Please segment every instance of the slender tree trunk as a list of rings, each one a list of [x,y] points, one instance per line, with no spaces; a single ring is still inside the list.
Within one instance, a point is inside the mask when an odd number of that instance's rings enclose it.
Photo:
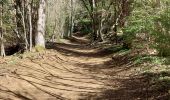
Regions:
[[[1,39],[1,56],[4,57],[6,56],[5,51],[5,49],[3,39],[3,35],[2,33],[0,37]]]
[[[5,52],[4,39],[3,31],[2,30],[1,39],[1,56],[5,57],[6,56]],[[6,33],[6,29],[5,28],[4,33]]]
[[[29,50],[32,51],[33,42],[32,39],[33,35],[32,34],[33,29],[32,22],[32,9],[31,11],[33,1],[32,0],[30,5],[29,3],[27,7],[28,7],[28,11],[29,25]]]
[[[35,35],[35,46],[40,46],[45,48],[45,36],[44,38],[45,34],[45,27],[46,17],[45,13],[46,1],[44,0],[40,0],[39,3],[38,14],[37,29],[37,33]]]
[[[98,31],[98,33],[99,31],[98,36],[102,43],[103,40],[104,41],[103,33],[102,32],[103,28],[103,24],[105,20],[104,11],[103,9],[101,16],[99,27]]]
[[[70,10],[70,14],[69,18],[70,16],[69,22],[70,26],[69,24],[69,30],[68,37],[71,37],[72,35],[74,23],[73,16],[74,16],[73,12],[74,14],[74,5],[73,0],[71,0],[70,2],[70,6],[71,12]]]
[[[28,40],[27,35],[26,27],[25,16],[25,0],[24,2],[21,14],[23,27],[24,37],[25,45],[25,49],[28,50],[28,46],[29,44],[27,38]]]
[[[3,28],[4,30],[3,25],[3,2],[1,5],[1,10],[0,14],[1,12],[0,16],[1,14],[0,18],[1,16],[0,24],[1,30],[0,28],[1,31],[0,36],[0,40],[1,52],[1,56],[3,56],[4,58],[5,54],[4,41],[3,35],[4,33]],[[6,30],[5,29],[5,31],[6,31]]]
[[[19,39],[18,41],[22,41],[22,37],[21,33],[23,32],[21,28],[22,28],[22,24],[21,20],[22,20],[20,8],[21,8],[21,4],[22,4],[20,0],[15,0],[14,3],[15,1],[16,9],[15,7],[16,11],[16,15],[15,19],[17,24],[16,25],[16,33]]]
[[[92,11],[93,15],[92,13],[93,19],[92,18],[93,22],[93,39],[94,41],[97,40],[97,30],[96,26],[97,22],[96,24],[97,19],[95,18],[97,18],[96,15],[96,4],[95,0],[92,0]]]
[[[118,31],[117,28],[118,30],[119,19],[120,21],[121,11],[120,12],[119,11],[119,2],[116,0],[115,0],[114,13],[114,26],[112,27],[114,32],[115,40],[116,44],[118,44],[118,40],[117,31]],[[119,15],[118,12],[120,13]],[[117,6],[116,7],[116,5],[117,5]]]

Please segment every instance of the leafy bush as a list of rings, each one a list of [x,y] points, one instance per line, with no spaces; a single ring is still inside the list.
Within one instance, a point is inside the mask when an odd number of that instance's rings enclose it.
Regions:
[[[83,34],[87,34],[92,32],[91,24],[91,20],[86,18],[81,18],[83,19],[77,19],[76,21],[76,25],[74,31],[78,31]]]
[[[124,46],[127,46],[129,48],[133,47],[132,46],[133,39],[134,40],[136,39],[136,35],[139,34],[139,35],[141,34],[142,36],[142,33],[145,33],[149,35],[149,34],[151,30],[153,25],[154,25],[153,21],[153,17],[155,17],[151,14],[149,14],[146,10],[148,9],[142,9],[136,8],[138,9],[134,9],[134,10],[131,15],[131,16],[128,17],[128,22],[127,26],[123,29],[124,34],[123,35],[124,40],[125,44],[128,44]]]
[[[167,9],[163,11],[160,15],[161,16],[156,17],[155,20],[155,27],[153,33],[154,37],[155,35],[155,40],[156,44],[154,45],[157,50],[159,51],[159,55],[162,56],[170,56],[170,10],[168,7]]]

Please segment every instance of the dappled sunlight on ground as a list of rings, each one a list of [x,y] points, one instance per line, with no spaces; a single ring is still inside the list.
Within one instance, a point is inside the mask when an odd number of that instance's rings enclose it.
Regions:
[[[129,55],[119,56],[114,56],[113,58],[114,53],[119,51],[119,49],[115,50],[106,49],[106,45],[102,48],[96,45],[96,47],[90,46],[87,41],[81,40],[84,42],[76,43],[73,39],[74,43],[67,43],[68,41],[61,43],[47,43],[48,50],[39,53],[31,54],[27,54],[27,56],[17,57],[13,57],[1,58],[0,63],[0,99],[11,100],[75,100],[148,100],[168,100],[168,92],[170,84],[166,80],[166,84],[160,85],[161,80],[155,82],[154,80],[157,75],[152,73],[148,74],[141,74],[142,67],[138,67],[138,65],[133,63],[134,57]],[[167,77],[170,74],[166,74]]]

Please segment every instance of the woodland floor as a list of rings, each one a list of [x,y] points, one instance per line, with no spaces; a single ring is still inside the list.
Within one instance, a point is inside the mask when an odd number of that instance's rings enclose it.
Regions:
[[[168,89],[169,91],[170,86],[161,87],[160,89],[155,88],[157,84],[153,85],[150,79],[156,75],[152,74],[149,76],[141,74],[141,68],[131,62],[132,57],[128,56],[122,56],[113,58],[114,55],[112,50],[104,49],[110,46],[107,45],[103,47],[106,47],[102,50],[99,44],[94,46],[88,45],[88,41],[81,38],[76,38],[71,40],[65,40],[61,43],[48,43],[48,49],[40,53],[29,53],[25,56],[22,55],[18,56],[12,56],[4,58],[0,60],[0,100],[63,100],[168,100],[169,98]]]

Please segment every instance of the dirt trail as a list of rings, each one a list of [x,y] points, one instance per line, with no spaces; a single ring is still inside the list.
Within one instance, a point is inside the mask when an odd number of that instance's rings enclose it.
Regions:
[[[140,89],[140,81],[132,79],[129,80],[126,75],[130,76],[129,72],[133,70],[134,74],[136,74],[134,70],[129,68],[129,69],[116,66],[113,62],[110,56],[110,52],[105,51],[101,51],[97,48],[93,48],[92,46],[89,46],[85,40],[81,39],[82,40],[75,41],[71,40],[67,42],[50,44],[49,49],[44,52],[37,54],[37,53],[31,56],[25,57],[8,57],[0,61],[0,99],[5,100],[136,100],[146,96],[144,92],[143,96],[137,89]],[[133,86],[130,84],[137,84]],[[128,82],[125,80],[128,79]]]
[[[49,49],[42,53],[34,55],[30,57],[21,58],[9,57],[2,60],[0,64],[0,99],[11,100],[56,100],[60,99],[65,100],[69,99],[76,100],[86,98],[87,95],[92,94],[100,93],[100,91],[110,87],[105,84],[106,76],[99,73],[91,72],[86,69],[85,64],[89,63],[93,64],[97,64],[101,63],[107,59],[92,57],[93,55],[88,57],[88,54],[94,53],[95,49],[87,50],[91,48],[85,48],[84,44],[78,44],[72,43],[73,44],[62,43],[59,44],[53,44],[52,46],[55,50]],[[85,65],[84,67],[79,67],[79,65]]]

